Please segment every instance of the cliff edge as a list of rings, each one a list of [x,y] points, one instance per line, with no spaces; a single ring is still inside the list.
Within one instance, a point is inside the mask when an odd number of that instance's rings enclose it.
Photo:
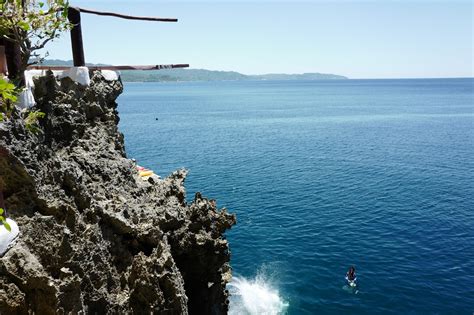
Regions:
[[[19,237],[0,260],[0,314],[121,314],[125,313],[206,314],[225,314],[228,309],[228,294],[224,287],[231,277],[229,248],[223,233],[236,223],[235,216],[222,209],[216,209],[215,202],[205,199],[198,193],[191,204],[186,203],[184,185],[186,170],[178,170],[165,179],[149,178],[146,182],[139,177],[135,164],[126,157],[123,138],[117,127],[119,119],[115,101],[122,91],[121,80],[106,81],[99,71],[92,73],[90,86],[82,86],[67,77],[59,80],[50,71],[46,76],[36,79],[34,93],[38,109],[47,114],[40,122],[40,131],[37,135],[26,130],[19,112],[15,112],[12,119],[0,125],[0,187],[3,191],[9,217],[16,221],[20,230]]]

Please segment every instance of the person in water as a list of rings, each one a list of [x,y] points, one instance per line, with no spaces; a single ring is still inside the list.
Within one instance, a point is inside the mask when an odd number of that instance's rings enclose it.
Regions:
[[[351,282],[355,281],[356,280],[355,267],[353,266],[351,266],[348,271],[346,275],[346,279]]]

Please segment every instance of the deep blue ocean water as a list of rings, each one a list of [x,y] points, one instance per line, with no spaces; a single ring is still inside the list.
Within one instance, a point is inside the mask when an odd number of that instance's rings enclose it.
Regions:
[[[190,170],[186,183],[189,201],[197,190],[237,214],[238,224],[226,234],[232,250],[231,262],[236,279],[249,282],[243,290],[255,290],[230,303],[235,314],[246,311],[262,312],[255,303],[272,304],[275,293],[281,303],[288,305],[279,309],[290,314],[472,314],[474,310],[474,79],[417,79],[411,80],[279,81],[171,83],[126,83],[123,95],[119,98],[120,128],[124,134],[128,156],[163,176],[182,166]],[[358,278],[358,292],[343,289],[345,273],[350,265],[355,265]]]

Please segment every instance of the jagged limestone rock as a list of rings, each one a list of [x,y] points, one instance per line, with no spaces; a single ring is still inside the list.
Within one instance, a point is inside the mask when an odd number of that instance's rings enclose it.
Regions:
[[[92,73],[90,86],[82,86],[67,78],[58,80],[51,74],[35,81],[35,96],[38,109],[46,113],[46,117],[40,121],[40,133],[36,135],[26,131],[19,112],[14,113],[13,118],[0,126],[0,181],[9,215],[20,225],[21,234],[10,250],[0,259],[0,314],[99,314],[110,313],[222,314],[228,311],[225,286],[230,277],[230,252],[223,233],[235,223],[235,216],[216,208],[215,203],[198,195],[190,205],[186,203],[184,185],[186,170],[178,170],[165,179],[140,180],[134,163],[126,157],[123,138],[117,127],[119,119],[115,101],[122,91],[121,81],[105,81],[99,72]]]

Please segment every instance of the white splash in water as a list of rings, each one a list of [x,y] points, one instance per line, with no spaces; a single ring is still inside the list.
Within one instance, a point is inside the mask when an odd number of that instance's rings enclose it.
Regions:
[[[288,303],[284,302],[280,296],[278,290],[272,288],[268,282],[263,277],[257,276],[255,279],[250,281],[241,277],[233,277],[232,281],[228,284],[228,288],[231,295],[230,300],[230,305],[229,314],[234,315],[240,315],[244,314],[255,315],[273,315],[284,314],[288,306]]]

